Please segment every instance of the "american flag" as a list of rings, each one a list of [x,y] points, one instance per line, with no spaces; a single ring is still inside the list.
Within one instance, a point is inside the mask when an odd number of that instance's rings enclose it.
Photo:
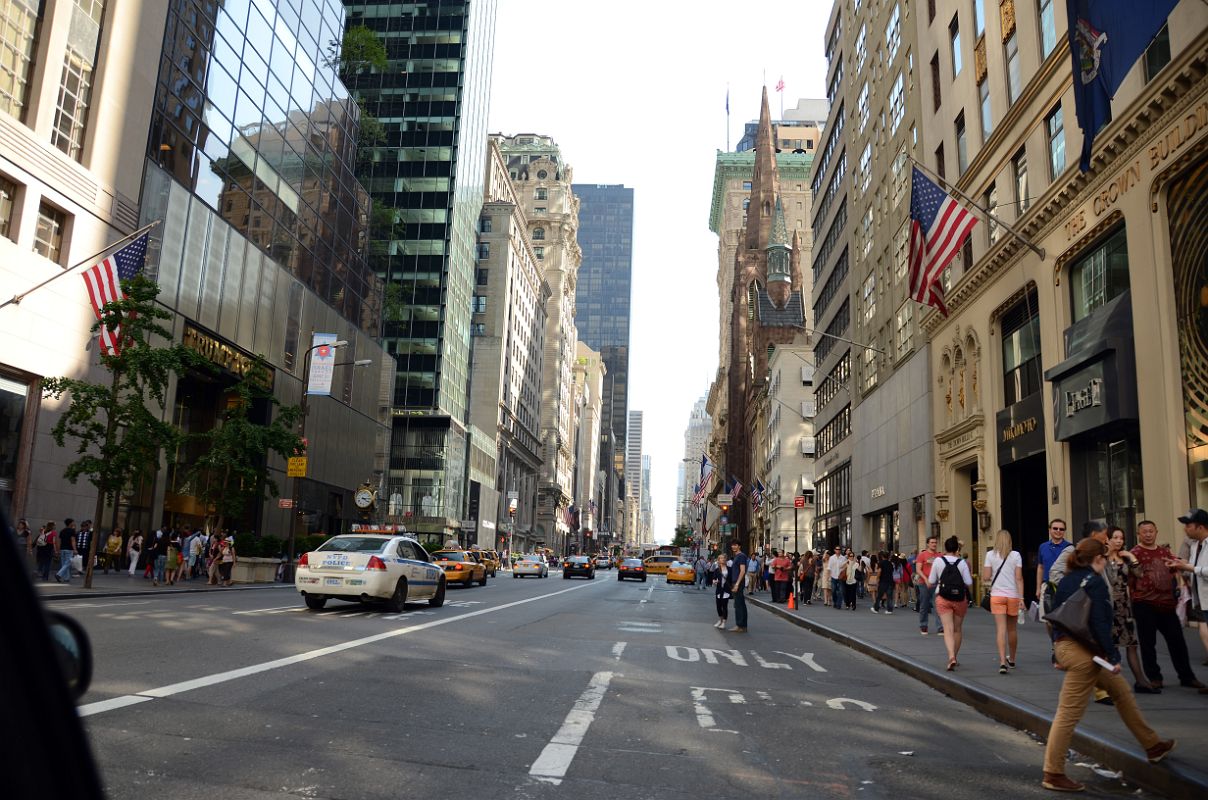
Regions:
[[[918,302],[938,308],[944,316],[948,314],[940,281],[943,271],[959,251],[964,240],[976,223],[976,218],[924,175],[917,167],[912,167],[910,215],[911,227],[909,258],[911,297]]]
[[[699,504],[708,493],[710,484],[714,473],[713,465],[708,461],[707,456],[702,455],[701,462],[701,476],[694,499]]]
[[[149,234],[144,234],[82,273],[92,307],[98,320],[102,318],[103,307],[107,304],[126,298],[119,281],[133,279],[141,270],[144,264]],[[102,324],[99,335],[99,341],[102,352],[108,355],[116,355],[120,352],[121,336],[120,326],[110,329]]]
[[[743,487],[743,485],[740,480],[732,476],[731,475],[732,483],[730,491],[735,501],[740,498]]]
[[[785,88],[785,84],[782,77],[781,77],[775,87],[775,91],[782,92]]]
[[[751,488],[751,499],[753,507],[757,509],[761,507],[765,488],[758,478],[755,485]]]

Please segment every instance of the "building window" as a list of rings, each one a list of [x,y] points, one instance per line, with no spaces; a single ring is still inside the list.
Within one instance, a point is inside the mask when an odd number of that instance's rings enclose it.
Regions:
[[[903,144],[891,165],[893,180],[893,205],[895,209],[899,207],[906,194],[909,173],[904,169],[907,163],[906,146]]]
[[[1017,216],[1023,216],[1030,204],[1026,151],[1022,149],[1012,158],[1012,169],[1016,192]]]
[[[896,2],[890,14],[886,29],[886,43],[888,56],[887,59],[890,64],[896,56],[901,42],[900,7]]]
[[[79,161],[81,153],[91,87],[92,68],[83,58],[69,49],[65,57],[54,124],[51,135],[51,143],[72,158]]]
[[[855,41],[856,63],[854,73],[858,75],[862,68],[865,62],[867,54],[866,47],[866,26],[862,25],[859,33]]]
[[[945,160],[944,149],[943,143],[940,143],[935,152],[936,166],[936,173],[942,179],[940,180],[946,179]]]
[[[489,276],[489,270],[484,268],[476,268],[476,285],[481,286],[487,285]]]
[[[997,204],[997,188],[996,184],[992,184],[990,188],[984,195],[984,205],[988,215],[987,226],[989,244],[992,245],[996,243],[999,237],[1000,229],[995,217]]]
[[[1042,58],[1047,58],[1056,45],[1056,35],[1054,13],[1054,6],[1055,0],[1038,0],[1039,8],[1039,16],[1042,51]]]
[[[960,74],[962,67],[961,44],[959,29],[958,15],[954,15],[949,27],[949,34],[953,75],[954,80]]]
[[[1007,67],[1008,79],[1007,84],[1009,104],[1013,104],[1019,97],[1022,91],[1022,80],[1020,59],[1017,38],[1017,32],[1013,32],[1004,44]]]
[[[471,323],[471,336],[484,336],[486,333],[486,327],[485,323]]]
[[[533,230],[533,234],[532,239],[535,241],[541,241],[545,239],[545,232],[544,228],[537,227]]]
[[[1089,252],[1072,265],[1070,269],[1073,319],[1077,322],[1129,289],[1128,261],[1125,228],[1120,228],[1097,245]]]
[[[876,277],[874,272],[868,276],[863,285],[862,292],[863,321],[865,326],[871,325],[874,320],[876,312]]]
[[[895,234],[894,241],[895,252],[894,261],[894,280],[899,283],[905,279],[908,272],[908,258],[909,226],[901,225]]]
[[[39,205],[38,218],[35,233],[34,251],[56,263],[61,263],[62,249],[67,217],[66,213],[45,203]]]
[[[545,252],[544,246],[534,246],[534,254],[538,260],[543,260]]]
[[[890,93],[890,134],[895,135],[898,128],[904,117],[905,109],[904,79],[903,74],[899,71],[896,77]]]
[[[979,98],[980,120],[983,144],[990,137],[993,128],[991,102],[988,83],[988,79],[984,79],[978,86]]]
[[[38,30],[39,0],[0,0],[0,109],[22,121],[27,98],[27,86]]]
[[[472,295],[472,313],[483,313],[486,311],[487,301],[487,297],[484,295]]]
[[[863,85],[859,96],[857,105],[860,122],[859,127],[859,132],[862,133],[866,126],[869,116],[869,87],[866,80]]]
[[[492,232],[492,221],[490,217],[482,217],[480,220],[480,233],[488,233]]]
[[[743,191],[750,191],[752,188],[752,181],[743,181],[742,185]]]
[[[862,389],[865,393],[876,387],[878,380],[878,365],[876,357],[876,351],[867,346],[861,353],[863,380]]]
[[[0,177],[0,235],[9,238],[14,210],[17,185],[6,178]]]
[[[1004,383],[1004,405],[1009,406],[1041,390],[1042,386],[1041,372],[1040,324],[1037,308],[1037,295],[1034,289],[1029,291],[1025,299],[1004,314],[1001,321]]]
[[[547,207],[534,207],[534,213],[540,215],[547,213]]]
[[[938,111],[942,103],[942,94],[938,51],[936,51],[931,59],[930,64],[931,79],[933,88],[933,104],[934,110]]]
[[[871,178],[871,142],[867,142],[864,150],[861,155],[860,164],[860,191],[863,192],[867,190],[869,186]]]
[[[1171,52],[1168,25],[1164,25],[1146,50],[1144,57],[1146,82],[1150,81],[1171,61]]]
[[[490,258],[490,244],[485,242],[477,244],[477,256],[478,260],[485,260]]]
[[[912,311],[914,300],[908,298],[902,305],[897,312],[895,321],[896,325],[896,337],[897,357],[901,357],[909,351],[912,331]]]
[[[965,120],[963,110],[957,117],[955,121],[955,129],[957,150],[958,170],[958,176],[963,174],[966,170],[968,165],[968,152]]]
[[[1065,169],[1066,164],[1062,106],[1058,104],[1047,117],[1045,122],[1051,174],[1054,181]]]
[[[975,39],[984,33],[985,23],[984,0],[973,0],[973,6],[975,30]]]
[[[548,199],[548,195],[546,188],[537,188],[535,191],[535,199],[543,201]]]

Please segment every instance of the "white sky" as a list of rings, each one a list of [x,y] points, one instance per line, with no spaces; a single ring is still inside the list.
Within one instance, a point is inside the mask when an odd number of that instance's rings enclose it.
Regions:
[[[785,83],[784,107],[794,107],[798,97],[825,97],[824,31],[832,0],[717,2],[713,0],[614,0],[604,3],[557,0],[499,0],[489,131],[508,134],[539,133],[555,138],[578,183],[620,183],[635,189],[629,409],[644,410],[644,452],[652,457],[652,490],[657,541],[670,541],[674,530],[677,478],[692,403],[707,392],[717,368],[718,335],[717,240],[708,225],[716,150],[726,148],[725,92],[730,91],[730,146],[736,145],[746,121],[757,119],[765,72],[773,117],[779,117],[780,96],[773,89],[782,76]]]

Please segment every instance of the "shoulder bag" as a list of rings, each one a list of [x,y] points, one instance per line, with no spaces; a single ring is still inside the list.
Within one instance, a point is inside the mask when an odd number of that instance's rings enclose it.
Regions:
[[[1096,654],[1102,654],[1102,650],[1089,627],[1090,613],[1093,600],[1085,591],[1085,586],[1092,576],[1088,576],[1082,580],[1077,590],[1060,605],[1045,614],[1044,619],[1063,633]]]
[[[990,585],[984,591],[980,603],[981,608],[987,612],[991,611],[991,591],[997,580],[997,579],[1009,558],[1009,554],[1008,557],[1003,559],[998,569],[995,573]]]

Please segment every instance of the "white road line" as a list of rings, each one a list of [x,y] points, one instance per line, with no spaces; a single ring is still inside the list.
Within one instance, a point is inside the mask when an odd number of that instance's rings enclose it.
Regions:
[[[100,608],[120,606],[141,605],[148,605],[152,601],[132,601],[130,602],[94,603],[89,602],[83,603],[67,604],[54,606],[58,609],[71,609]]]
[[[541,753],[530,769],[530,775],[544,782],[559,785],[573,760],[582,741],[595,716],[614,674],[606,670],[594,674],[589,684],[565,719],[561,727]]]
[[[235,615],[249,615],[297,609],[301,607],[295,605],[248,610],[231,612]]]
[[[648,602],[653,592],[655,587],[652,585],[647,591],[647,597],[642,599],[639,604],[644,604]]]
[[[79,716],[88,716],[143,702],[150,699],[167,697],[339,653],[389,639],[496,612],[575,591],[605,585],[592,582],[586,582],[572,587],[490,608],[473,611],[444,619],[435,620],[340,643],[275,660],[201,677],[108,700],[76,707]]]
[[[627,642],[617,642],[612,649],[612,654],[614,655],[615,659],[619,661],[627,645]]]

